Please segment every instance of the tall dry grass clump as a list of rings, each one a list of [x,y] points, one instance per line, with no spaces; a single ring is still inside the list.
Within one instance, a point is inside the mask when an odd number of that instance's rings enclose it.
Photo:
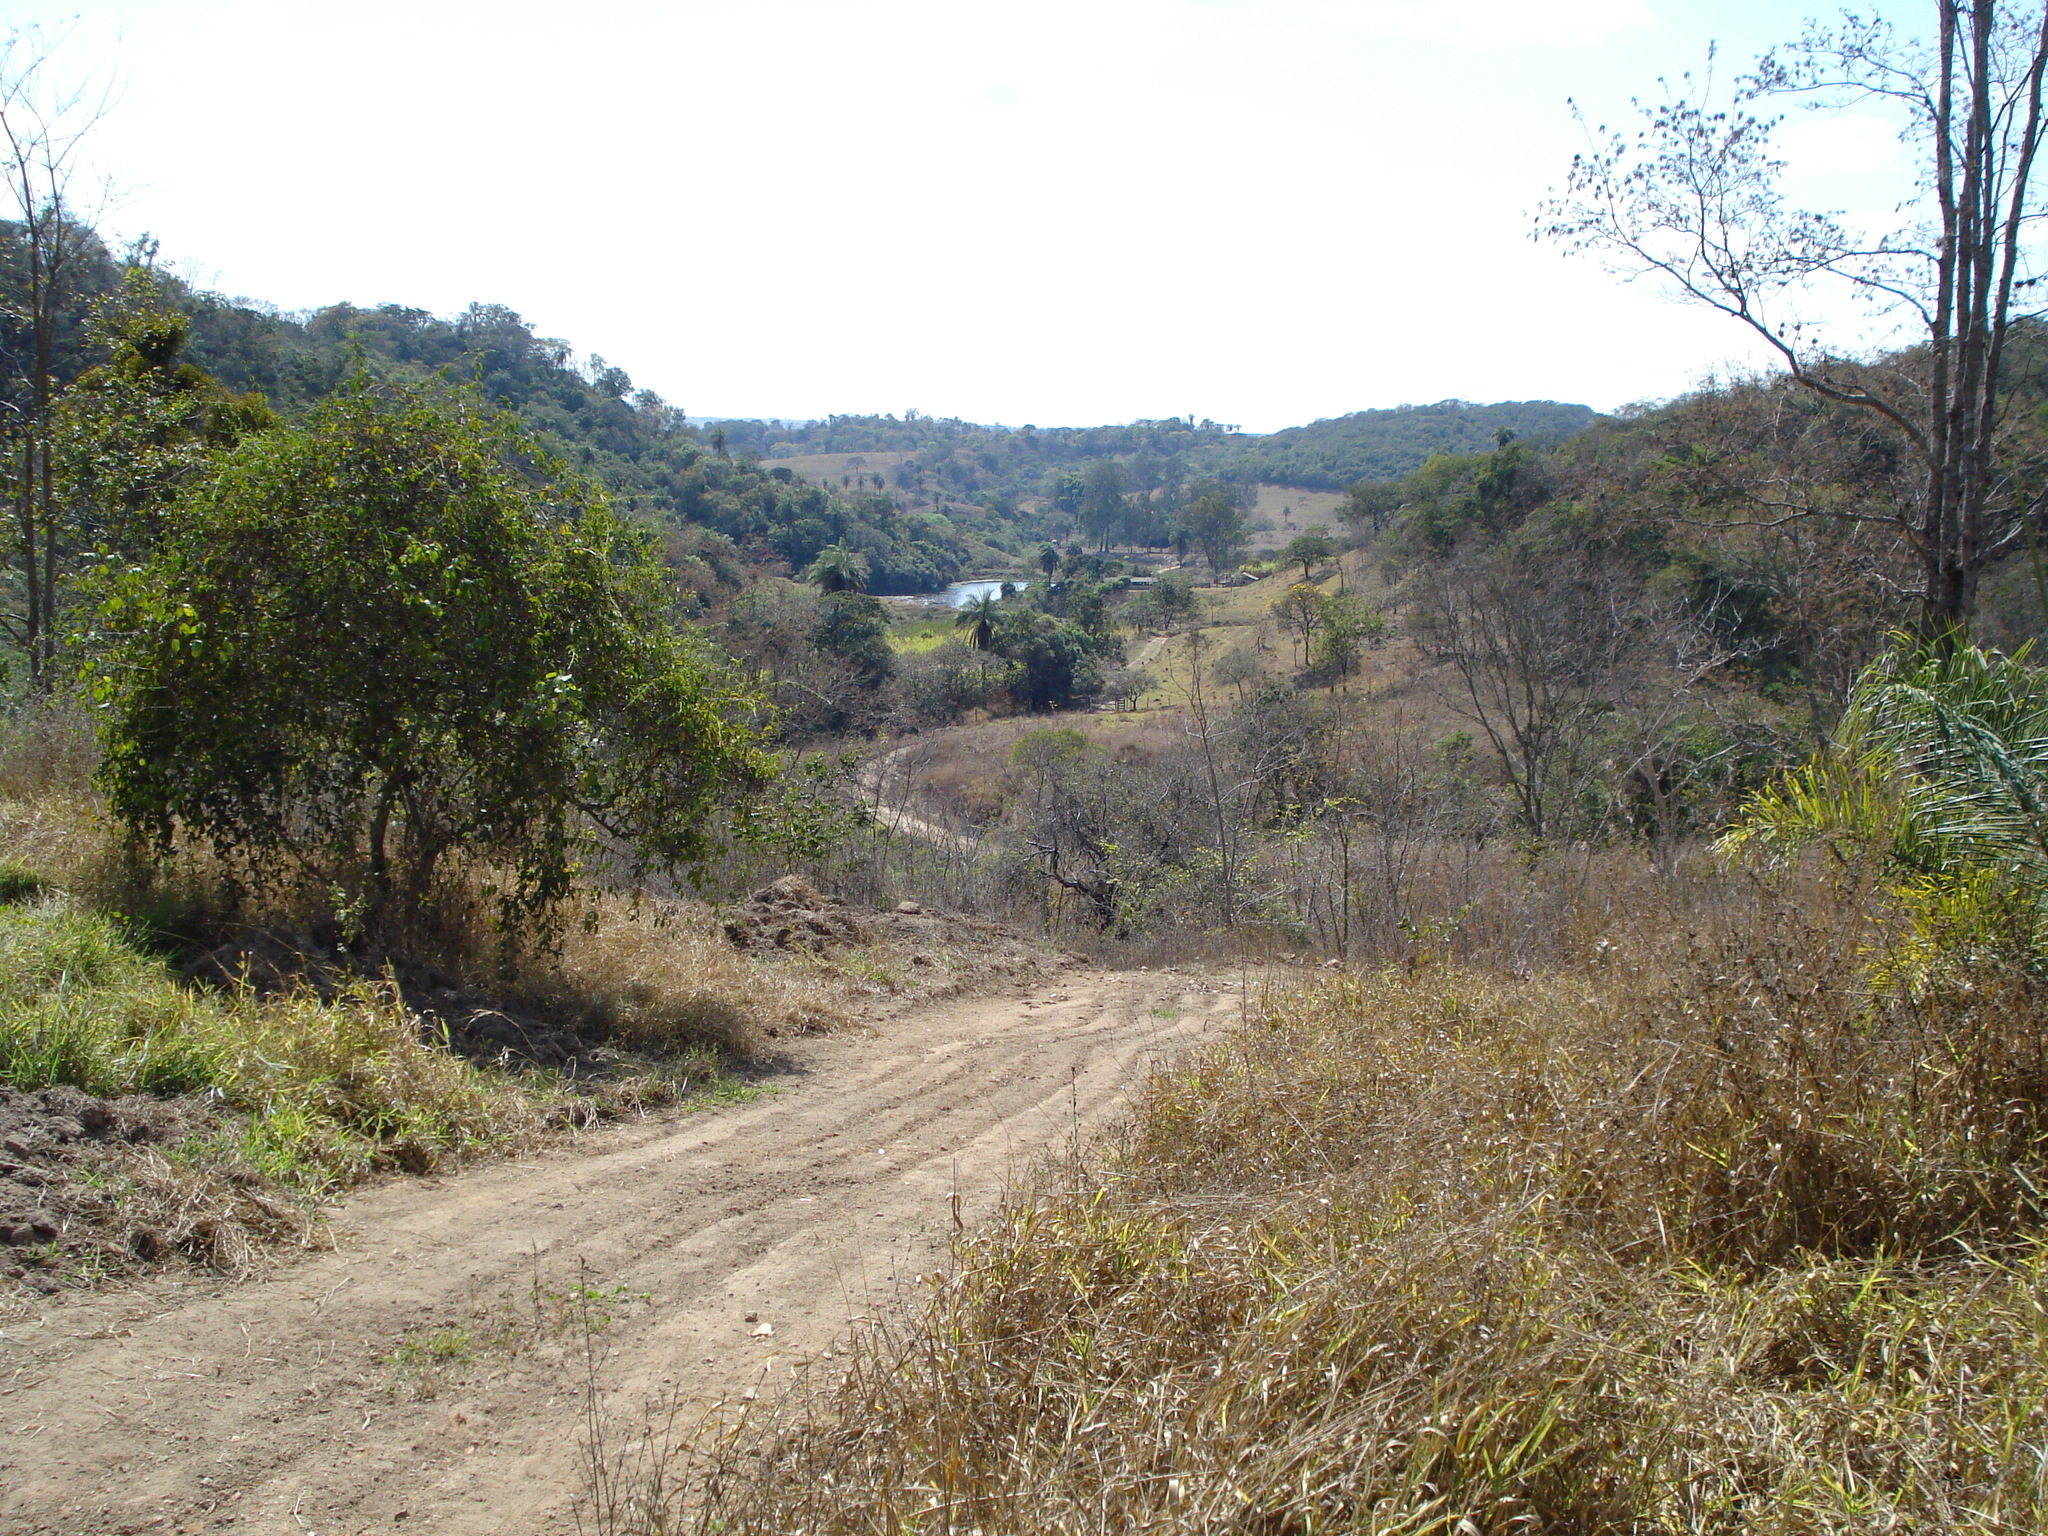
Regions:
[[[1611,943],[1587,972],[1515,982],[1440,965],[1354,977],[1285,999],[1231,1038],[1155,1078],[1101,1155],[1067,1160],[957,1250],[957,1267],[905,1330],[867,1335],[843,1384],[764,1437],[744,1430],[714,1453],[695,1513],[709,1529],[822,1532],[1593,1532],[2036,1531],[2048,1526],[2048,1253],[2038,1231],[2048,1176],[2042,1019],[2025,967],[1984,963],[1957,985],[1872,988],[1872,947],[1890,938],[1866,888],[1789,881],[1720,925],[1646,944]]]
[[[710,910],[698,904],[634,899],[611,893],[590,898],[586,922],[565,933],[555,954],[504,986],[512,997],[568,1026],[631,1050],[665,1054],[702,1047],[741,1057],[759,1054],[769,1037],[803,1034],[844,1026],[849,1016],[828,998],[815,975],[756,963],[726,942]]]

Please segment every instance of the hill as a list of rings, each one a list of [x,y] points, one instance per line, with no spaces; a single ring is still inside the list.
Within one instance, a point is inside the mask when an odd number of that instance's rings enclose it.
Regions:
[[[1495,446],[1500,430],[1548,446],[1591,426],[1597,416],[1588,406],[1547,401],[1475,403],[1451,400],[1358,412],[1268,434],[1248,434],[1216,421],[1173,418],[1085,428],[1008,427],[924,416],[838,416],[811,422],[736,420],[716,424],[729,441],[769,461],[800,461],[805,468],[858,456],[868,462],[854,468],[886,472],[889,484],[914,497],[955,497],[1009,508],[1034,497],[1056,502],[1089,462],[1116,458],[1139,489],[1214,477],[1240,483],[1336,492],[1358,482],[1398,480],[1438,454],[1477,452]]]
[[[930,592],[965,574],[1014,569],[1045,540],[1073,537],[1089,468],[1113,460],[1135,540],[1164,546],[1187,487],[1210,477],[1236,482],[1279,532],[1310,503],[1287,492],[1331,492],[1361,480],[1396,480],[1434,455],[1489,448],[1502,427],[1540,445],[1559,441],[1595,419],[1588,407],[1547,402],[1459,403],[1360,412],[1262,436],[1193,416],[1090,427],[1007,427],[925,416],[838,416],[810,422],[746,419],[697,422],[600,356],[578,358],[568,342],[541,336],[513,309],[479,303],[450,318],[409,306],[336,304],[299,313],[201,291],[155,268],[164,295],[192,319],[186,357],[234,392],[255,392],[287,416],[324,397],[359,369],[380,377],[469,381],[511,410],[569,463],[603,482],[621,507],[662,531],[677,573],[707,601],[753,574],[801,571],[824,545],[841,541],[866,556],[876,592]],[[53,367],[60,388],[94,359],[87,314],[119,285],[122,261],[90,237],[65,295]],[[19,229],[0,224],[0,301],[19,298]],[[26,343],[18,322],[0,315],[0,352],[18,358]]]
[[[1021,534],[984,518],[971,532],[938,513],[910,514],[885,495],[841,494],[739,451],[717,429],[702,431],[650,389],[636,388],[627,372],[594,355],[579,365],[567,342],[537,336],[520,315],[502,305],[474,304],[452,320],[398,304],[366,309],[342,303],[297,316],[187,290],[178,296],[194,322],[190,359],[235,390],[256,390],[287,413],[324,396],[359,365],[375,375],[473,380],[572,464],[601,481],[623,508],[669,533],[675,562],[694,564],[699,587],[738,585],[737,568],[801,570],[826,543],[844,543],[867,556],[874,591],[903,593],[936,590],[967,570],[1010,561]]]
[[[1510,431],[1518,438],[1550,446],[1591,426],[1597,416],[1588,406],[1550,401],[1514,401],[1484,405],[1449,399],[1430,405],[1410,405],[1358,412],[1254,438],[1234,438],[1216,466],[1217,472],[1232,480],[1338,491],[1356,483],[1395,480],[1417,470],[1434,455],[1472,453],[1497,446],[1499,432]]]

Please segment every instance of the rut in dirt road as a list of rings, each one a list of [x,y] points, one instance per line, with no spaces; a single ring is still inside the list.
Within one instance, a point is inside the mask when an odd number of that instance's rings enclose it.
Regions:
[[[0,1533],[222,1531],[300,1536],[395,1530],[552,1536],[576,1529],[584,1352],[575,1319],[597,1318],[607,1400],[633,1406],[669,1391],[704,1405],[785,1384],[805,1363],[824,1361],[851,1318],[901,1302],[911,1276],[940,1265],[958,1190],[963,1220],[988,1213],[1006,1175],[1055,1141],[1100,1121],[1153,1064],[1239,1013],[1231,984],[1176,975],[1073,972],[1019,997],[948,1002],[861,1033],[796,1043],[779,1090],[751,1104],[601,1133],[577,1148],[365,1192],[335,1216],[339,1246],[240,1286],[162,1279],[133,1290],[43,1301],[0,1325]]]

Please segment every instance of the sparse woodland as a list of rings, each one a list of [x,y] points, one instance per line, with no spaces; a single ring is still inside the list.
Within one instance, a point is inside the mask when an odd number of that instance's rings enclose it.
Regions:
[[[2032,649],[2048,632],[2048,336],[2030,298],[2048,12],[1940,0],[1925,45],[1851,16],[1759,62],[1728,112],[1673,98],[1580,161],[1542,229],[1755,328],[1782,366],[1609,417],[1548,401],[1367,411],[1261,438],[1192,418],[1073,430],[905,417],[703,423],[499,308],[275,311],[191,289],[142,249],[111,253],[66,200],[63,166],[30,142],[0,241],[0,476],[12,513],[6,570],[0,1085],[218,1097],[201,1162],[224,1203],[247,1168],[310,1199],[379,1166],[413,1168],[676,1091],[679,1068],[832,1015],[830,988],[722,949],[704,912],[794,872],[856,903],[924,902],[1003,921],[1108,966],[1231,965],[1264,988],[1240,1029],[1152,1080],[1112,1135],[1044,1163],[916,1310],[866,1328],[846,1376],[689,1446],[664,1481],[609,1508],[618,1529],[807,1531],[2025,1532],[2048,1524],[2047,1154],[2048,680]],[[1919,135],[1931,212],[1872,243],[1771,201],[1774,101],[1882,95]],[[640,1061],[598,1094],[460,1064],[409,1028],[405,987],[423,967],[599,1037]],[[198,992],[165,967],[247,934],[291,931],[335,962],[333,986]],[[1833,279],[1906,314],[1884,346],[1818,341],[1773,305]],[[196,1262],[223,1262],[225,1240],[158,1218]],[[956,608],[931,597],[966,577],[991,585]],[[317,1073],[348,1080],[343,1103],[301,1091]]]

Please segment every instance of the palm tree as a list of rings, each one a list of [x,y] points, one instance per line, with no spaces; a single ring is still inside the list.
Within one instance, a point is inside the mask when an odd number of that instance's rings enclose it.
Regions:
[[[804,579],[828,594],[865,591],[869,569],[866,557],[840,544],[833,544],[822,547],[806,571]]]
[[[972,648],[979,651],[986,651],[990,648],[995,628],[1001,617],[1000,600],[995,594],[986,592],[964,604],[956,615],[956,628],[968,630],[968,641]]]
[[[1838,728],[1835,750],[1784,776],[1749,798],[1741,822],[1720,845],[1784,856],[1813,844],[1874,848],[1887,855],[1908,903],[1945,906],[1951,923],[1974,913],[1986,922],[2015,906],[2024,914],[2036,965],[2048,957],[2048,672],[2031,665],[2026,647],[2011,658],[1962,643],[1951,649],[1903,643],[1864,671]]]

